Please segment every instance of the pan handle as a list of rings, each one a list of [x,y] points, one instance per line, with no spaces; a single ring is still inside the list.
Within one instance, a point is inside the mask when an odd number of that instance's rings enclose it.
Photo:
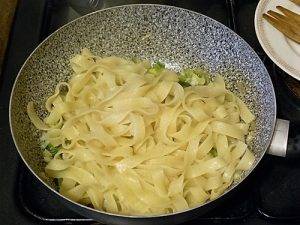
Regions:
[[[277,119],[276,122],[272,140],[269,148],[267,152],[267,153],[272,155],[284,157],[289,156],[293,153],[292,152],[291,148],[288,148],[288,144],[289,124],[289,120]]]

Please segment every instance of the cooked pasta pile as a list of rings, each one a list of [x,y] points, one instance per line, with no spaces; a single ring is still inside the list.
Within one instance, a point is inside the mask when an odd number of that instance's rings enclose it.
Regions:
[[[60,193],[73,200],[97,209],[120,214],[135,215],[142,215],[170,213],[190,208],[216,198],[223,193],[242,172],[251,168],[255,158],[245,142],[250,123],[254,120],[254,116],[243,102],[225,87],[224,80],[219,76],[210,82],[206,81],[203,85],[183,87],[178,81],[177,73],[167,69],[151,67],[150,63],[143,61],[135,62],[116,57],[101,58],[91,54],[88,50],[84,49],[80,54],[71,59],[71,65],[74,73],[69,82],[62,82],[58,84],[53,95],[46,100],[46,108],[49,113],[44,120],[39,119],[31,101],[27,109],[29,117],[36,128],[43,131],[41,139],[45,148],[44,157],[47,164],[45,172],[48,177],[58,179]]]

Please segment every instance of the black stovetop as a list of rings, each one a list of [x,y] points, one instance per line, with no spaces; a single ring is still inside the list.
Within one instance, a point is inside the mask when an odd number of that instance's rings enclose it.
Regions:
[[[80,16],[69,7],[65,0],[20,0],[16,13],[12,32],[1,77],[0,114],[0,171],[1,175],[0,182],[0,225],[20,224],[24,225],[29,224],[97,224],[93,221],[82,217],[71,211],[61,204],[58,198],[52,194],[31,175],[20,160],[10,135],[8,117],[8,105],[11,88],[18,71],[22,64],[33,49],[48,35],[67,22]],[[266,155],[260,164],[246,181],[242,183],[226,202],[207,214],[185,224],[243,224],[247,225],[254,224],[295,224],[300,223],[300,165],[297,160],[279,158]],[[169,4],[194,10],[214,18],[234,30],[241,36],[254,48],[265,64],[273,81],[277,97],[279,118],[291,120],[290,138],[300,134],[300,104],[296,101],[292,101],[289,93],[284,87],[284,73],[276,67],[264,53],[256,39],[253,22],[254,13],[258,0],[153,0],[140,2]],[[107,1],[112,5],[120,1]]]

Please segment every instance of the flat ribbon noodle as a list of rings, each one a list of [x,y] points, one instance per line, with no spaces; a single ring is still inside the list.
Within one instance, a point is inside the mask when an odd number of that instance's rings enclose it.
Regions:
[[[220,75],[204,85],[184,87],[179,84],[177,74],[171,70],[160,68],[155,73],[151,72],[155,67],[150,68],[150,63],[145,61],[133,61],[113,56],[102,58],[94,55],[86,48],[80,53],[70,60],[73,74],[69,81],[58,83],[52,96],[48,98],[45,106],[48,114],[44,121],[40,119],[34,109],[32,101],[28,103],[27,110],[30,119],[35,127],[43,132],[41,140],[48,146],[44,151],[44,157],[47,164],[45,168],[46,176],[60,180],[60,193],[74,201],[93,206],[96,209],[121,214],[133,215],[162,214],[179,211],[204,203],[221,195],[243,171],[250,170],[255,161],[255,157],[244,140],[249,132],[254,116],[242,100],[226,89],[224,80]],[[66,92],[61,91],[63,87],[67,88]]]

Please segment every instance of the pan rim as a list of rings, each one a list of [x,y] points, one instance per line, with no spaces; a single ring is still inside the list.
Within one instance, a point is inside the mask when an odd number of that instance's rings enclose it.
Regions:
[[[179,7],[169,5],[155,4],[127,4],[101,9],[96,11],[77,18],[60,27],[48,36],[40,43],[36,47],[25,60],[16,77],[10,94],[9,107],[9,123],[10,129],[15,146],[19,154],[26,166],[30,171],[43,185],[56,194],[68,202],[84,209],[93,211],[94,213],[98,213],[121,218],[134,219],[147,219],[165,217],[181,214],[192,211],[205,206],[215,201],[224,197],[230,192],[237,187],[248,177],[261,161],[272,141],[272,138],[274,134],[275,126],[277,115],[277,108],[276,97],[273,84],[270,77],[269,73],[266,68],[264,64],[252,47],[238,34],[234,31],[225,25],[210,17],[202,14],[195,11]],[[77,21],[95,14],[113,9],[131,7],[143,7],[143,6],[147,7],[148,6],[152,7],[165,8],[173,8],[173,9],[185,11],[192,14],[203,17],[215,23],[223,28],[231,34],[237,36],[247,48],[251,50],[261,64],[265,73],[268,74],[267,79],[270,83],[272,88],[272,92],[271,94],[274,100],[273,103],[274,112],[274,116],[272,122],[271,134],[264,149],[259,157],[256,157],[256,160],[252,167],[243,178],[236,183],[231,185],[228,189],[214,200],[210,200],[202,204],[183,210],[171,213],[163,214],[134,215],[129,215],[112,213],[95,209],[76,202],[64,196],[55,190],[38,176],[29,165],[23,156],[21,152],[17,143],[12,125],[12,103],[15,90],[18,81],[26,64],[41,46],[45,43],[54,35]]]

